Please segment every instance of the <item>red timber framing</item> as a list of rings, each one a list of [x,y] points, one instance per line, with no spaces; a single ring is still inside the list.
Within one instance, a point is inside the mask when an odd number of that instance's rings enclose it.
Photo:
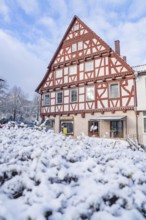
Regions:
[[[130,109],[134,109],[134,80],[135,78],[133,69],[113,50],[83,22],[75,15],[72,20],[49,65],[46,73],[43,79],[37,88],[36,91],[41,94],[41,116],[52,116],[61,115],[80,114],[84,117],[85,113],[89,113],[94,114],[94,112],[99,112],[103,113],[107,111],[115,112],[116,111],[121,110],[125,112]],[[44,105],[44,97],[46,93],[49,93],[50,100],[48,105]],[[74,101],[71,100],[71,90],[75,90],[74,95]],[[58,104],[58,98],[60,99]]]

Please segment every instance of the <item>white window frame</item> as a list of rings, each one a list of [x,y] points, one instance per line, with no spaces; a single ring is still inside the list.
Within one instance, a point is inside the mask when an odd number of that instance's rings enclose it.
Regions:
[[[93,86],[89,86],[91,87],[86,87],[86,101],[94,101],[95,99],[95,87]],[[91,93],[92,91],[92,95]],[[93,97],[92,98],[92,96],[93,96]]]
[[[58,78],[62,78],[63,73],[63,69],[57,69],[55,72],[55,77]]]
[[[92,71],[94,70],[94,63],[92,59],[91,61],[89,61],[85,62],[85,72]]]
[[[144,121],[146,121],[146,111],[143,112],[143,133],[146,134],[145,126],[144,125],[145,124]]]
[[[43,105],[45,106],[49,106],[50,104],[50,93],[46,93],[44,94],[43,95]],[[47,98],[48,101],[46,101]],[[48,96],[49,96],[49,97],[48,98]]]
[[[82,50],[83,48],[83,41],[79,41],[78,44],[78,50]]]
[[[70,102],[73,103],[78,102],[78,90],[76,89],[71,89],[70,92]],[[72,94],[75,90],[76,94],[76,100],[74,100],[76,101],[72,100]]]
[[[62,104],[63,104],[63,92],[61,91],[57,92],[56,93],[56,104],[59,104],[57,105]],[[58,102],[59,100],[57,99],[59,99],[58,95],[60,94],[58,93],[62,94],[62,102]]]
[[[83,49],[83,41],[79,41],[79,42],[72,44],[72,52],[74,52],[79,51]]]
[[[73,75],[77,74],[77,65],[73,65],[69,67],[69,75]]]
[[[72,52],[76,52],[77,50],[77,44],[75,43],[73,44],[72,45]]]
[[[120,91],[119,84],[120,83],[117,82],[109,84],[109,98],[115,99],[113,98],[119,98],[120,96]],[[111,92],[111,87],[114,87],[112,86],[117,86],[118,88],[117,87],[117,92],[112,93],[114,92],[112,90]]]

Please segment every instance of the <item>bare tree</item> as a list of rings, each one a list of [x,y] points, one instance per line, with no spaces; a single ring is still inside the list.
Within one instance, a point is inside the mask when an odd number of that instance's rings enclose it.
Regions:
[[[34,120],[39,120],[40,110],[40,95],[36,94],[35,95],[32,102],[32,106],[31,113],[33,120],[36,119]]]
[[[0,78],[0,119],[1,119],[3,114],[5,114],[6,110],[6,102],[7,92],[8,86],[6,81]]]
[[[4,99],[5,96],[8,88],[8,86],[5,80],[4,80],[0,78],[0,100]]]
[[[8,96],[9,106],[9,111],[12,115],[14,122],[16,119],[20,119],[20,121],[23,117],[24,111],[24,107],[26,104],[26,95],[25,95],[20,87],[14,86],[10,91]]]

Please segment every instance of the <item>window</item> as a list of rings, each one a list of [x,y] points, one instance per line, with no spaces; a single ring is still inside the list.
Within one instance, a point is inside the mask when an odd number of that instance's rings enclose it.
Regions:
[[[110,134],[111,138],[116,138],[117,137],[122,138],[123,136],[123,121],[110,121]]]
[[[83,42],[81,41],[79,42],[78,43],[78,50],[82,50],[83,48]]]
[[[75,90],[71,90],[70,99],[71,102],[77,102],[78,98],[78,96],[77,98],[78,94],[77,89],[73,89]]]
[[[75,24],[73,27],[73,31],[78,31],[79,29],[79,24]]]
[[[56,100],[57,104],[62,104],[63,102],[63,93],[62,92],[58,92],[57,95]]]
[[[42,122],[42,123],[45,128],[45,131],[48,131],[49,129],[53,129],[54,125],[54,119],[47,119]]]
[[[144,133],[146,133],[146,111],[144,111],[143,114],[143,123],[144,129]]]
[[[69,69],[69,74],[72,75],[77,73],[77,65],[72,65],[74,66],[70,66]]]
[[[61,121],[60,125],[61,123],[61,129],[60,129],[64,134],[69,135],[73,135],[73,121]]]
[[[86,101],[92,101],[96,98],[95,97],[94,87],[87,87],[86,90]]]
[[[89,136],[90,136],[94,135],[99,136],[99,127],[98,123],[99,125],[98,121],[91,120],[90,122],[89,120],[88,127],[88,132]]]
[[[78,50],[82,50],[83,48],[83,42],[81,40],[80,42],[72,44],[72,52],[74,52]]]
[[[77,44],[75,43],[76,44],[72,44],[72,52],[78,51],[77,50]]]
[[[61,78],[62,76],[62,69],[57,69],[59,70],[56,70],[55,74],[56,72],[56,78]]]
[[[85,63],[85,71],[92,71],[93,69],[93,61],[89,61]]]
[[[110,84],[110,92],[109,90],[110,94],[110,98],[118,98],[119,96],[119,84],[117,83],[113,84]]]
[[[46,93],[48,94],[44,94],[43,98],[43,102],[44,106],[49,105],[50,105],[50,93]]]

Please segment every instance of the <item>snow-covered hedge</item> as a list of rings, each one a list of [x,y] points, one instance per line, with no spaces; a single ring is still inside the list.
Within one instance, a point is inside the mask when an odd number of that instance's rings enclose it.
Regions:
[[[26,128],[14,128],[10,129],[0,129],[0,219],[11,220],[78,220],[82,219],[101,220],[142,220],[146,219],[146,153],[142,151],[134,151],[130,149],[127,142],[104,139],[92,138],[81,136],[76,139],[59,134],[55,134],[51,131],[46,132],[42,131],[33,130]]]

